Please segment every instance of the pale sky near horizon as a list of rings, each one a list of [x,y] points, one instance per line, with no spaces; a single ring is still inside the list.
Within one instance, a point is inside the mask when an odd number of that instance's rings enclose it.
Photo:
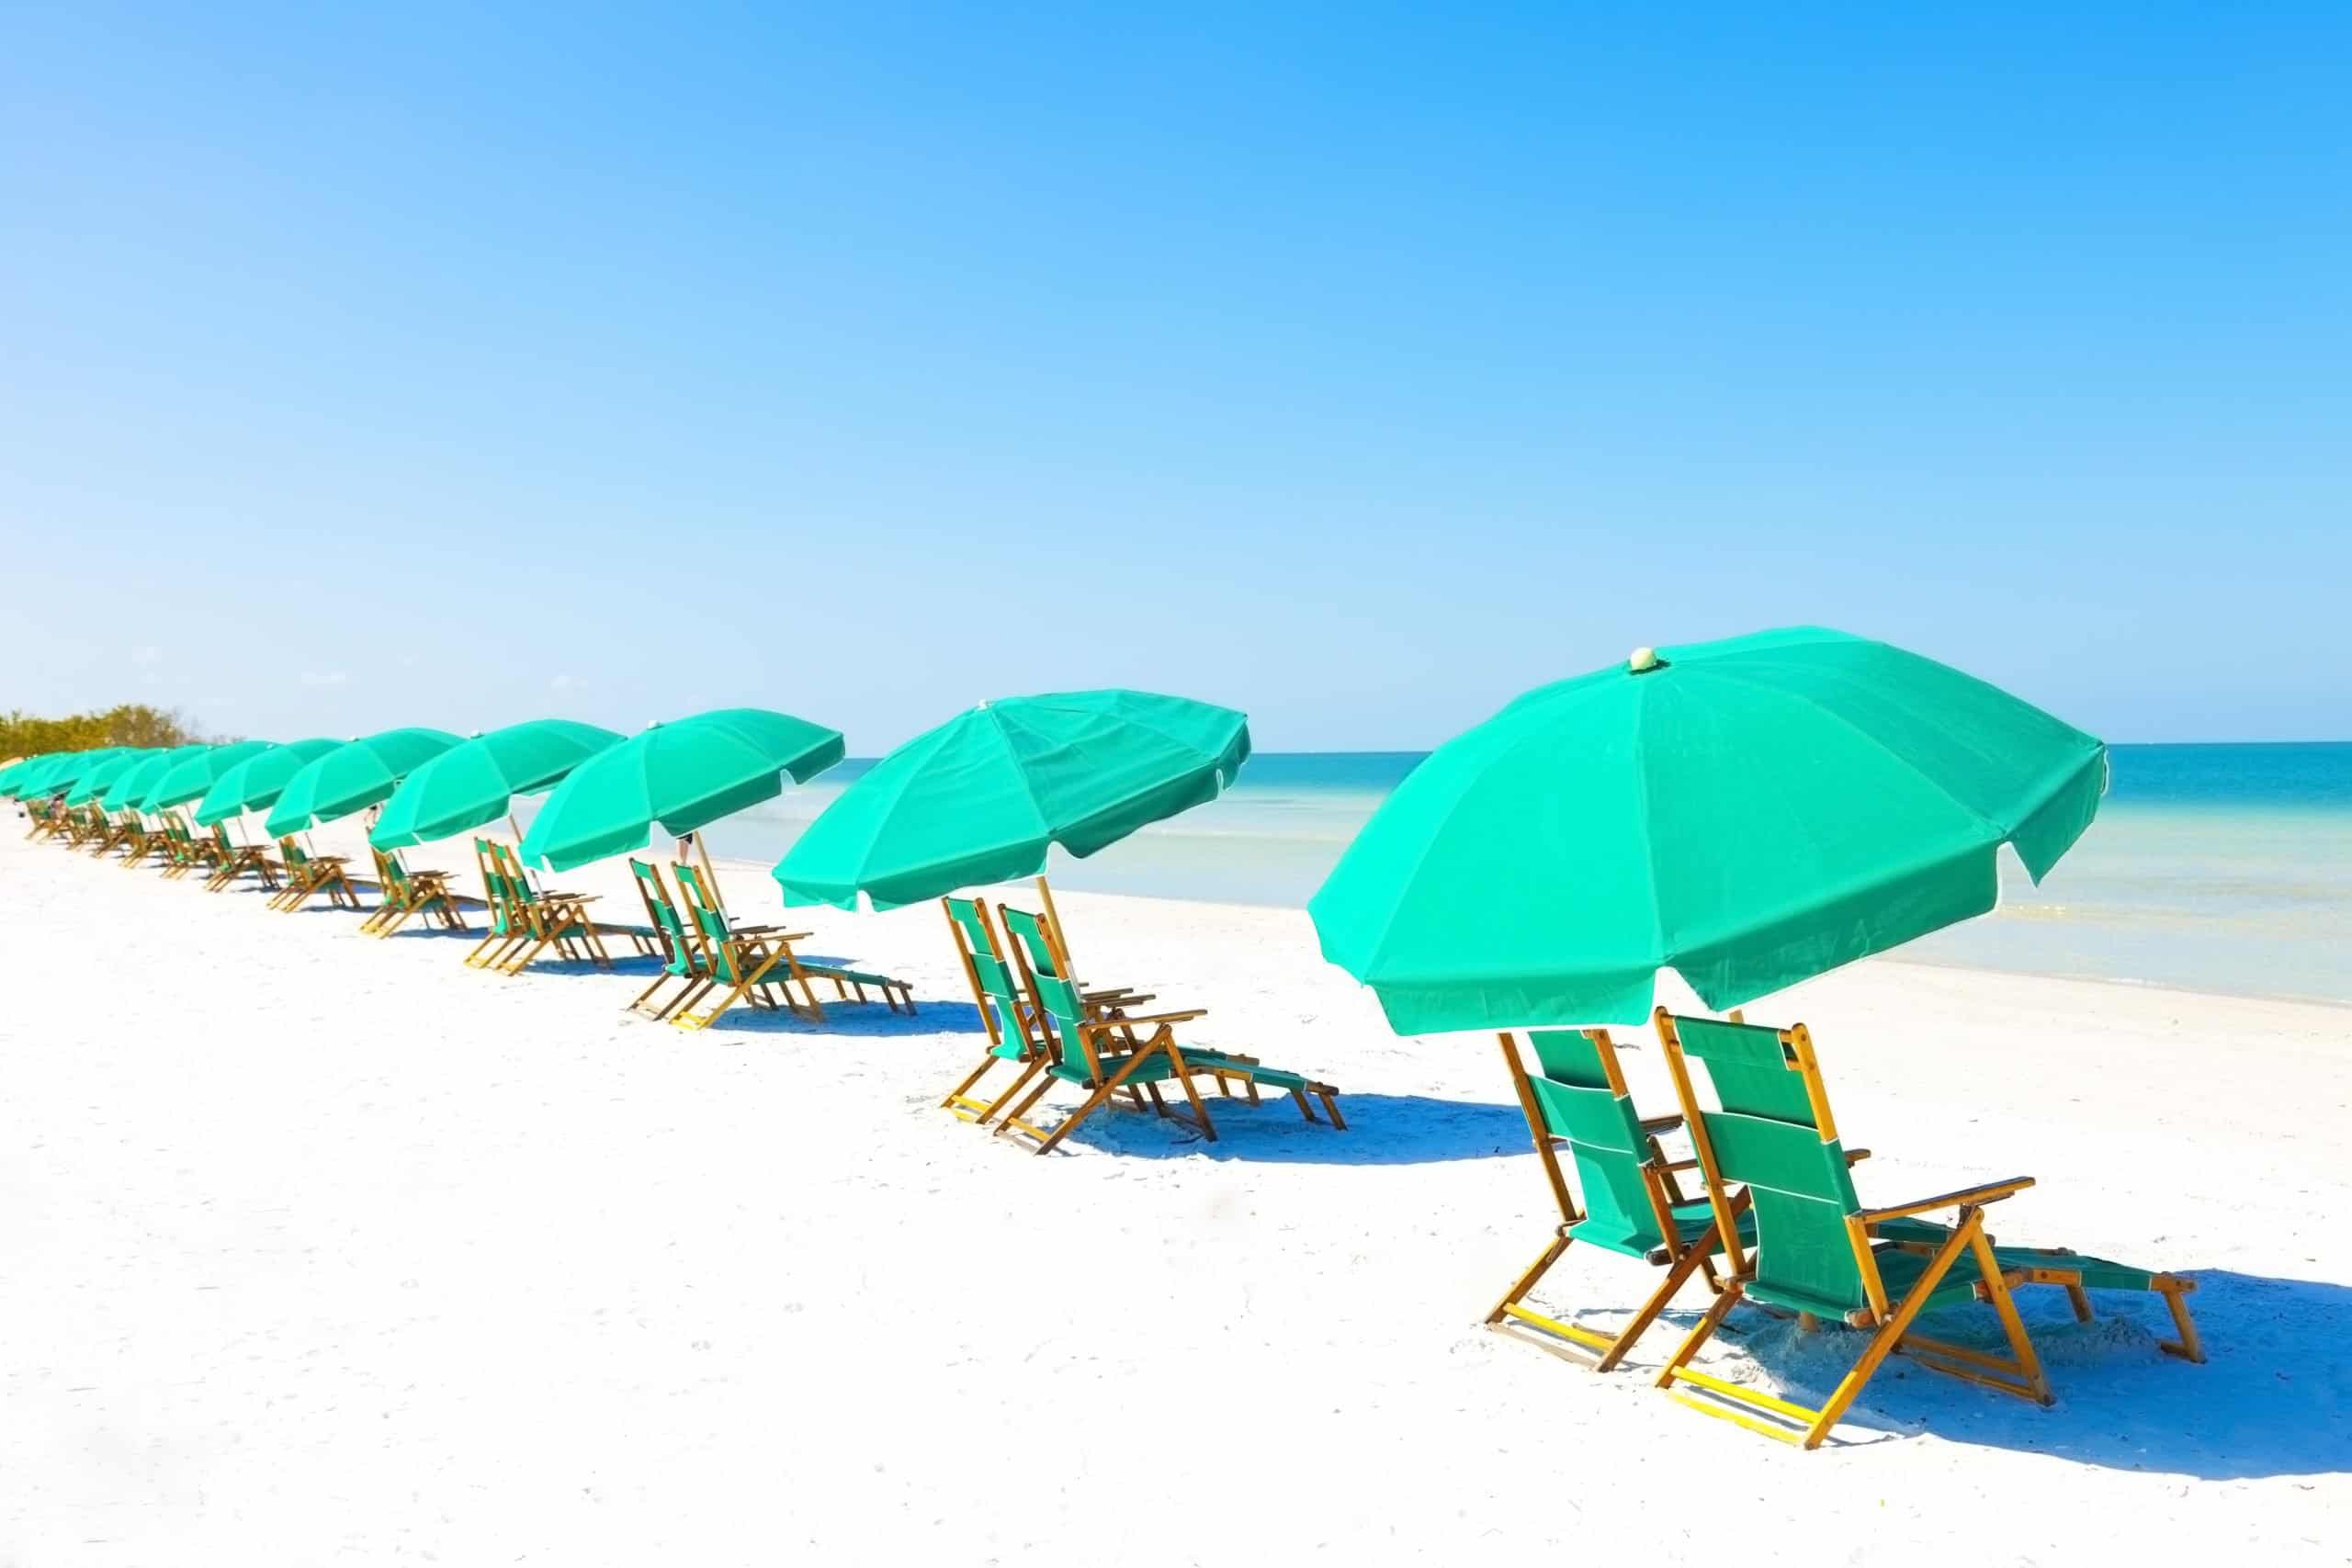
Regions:
[[[283,739],[423,722],[462,731],[555,713],[626,728],[718,705],[774,705],[837,726],[870,755],[986,695],[1112,683],[1175,691],[1246,708],[1261,750],[1422,748],[1481,719],[1519,690],[1662,644],[1805,621],[1886,637],[1989,678],[2113,740],[2352,738],[2352,13],[2340,6],[1700,7],[1669,18],[1582,6],[795,6],[786,17],[695,7],[11,7],[0,64],[0,514],[10,606],[0,710],[161,701],[216,730]]]

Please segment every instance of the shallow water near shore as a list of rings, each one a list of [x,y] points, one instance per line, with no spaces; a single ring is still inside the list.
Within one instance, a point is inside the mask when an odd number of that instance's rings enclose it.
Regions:
[[[2091,829],[2039,888],[2004,854],[2002,906],[1992,915],[1928,938],[1902,951],[1912,961],[2352,1003],[2352,743],[2114,746],[2109,795]],[[1237,903],[1303,908],[1361,825],[1425,752],[1261,753],[1222,799],[1147,829],[1087,862],[1056,854],[1056,882],[1069,888]],[[714,853],[772,864],[812,819],[873,762],[853,759],[805,787],[711,829]]]

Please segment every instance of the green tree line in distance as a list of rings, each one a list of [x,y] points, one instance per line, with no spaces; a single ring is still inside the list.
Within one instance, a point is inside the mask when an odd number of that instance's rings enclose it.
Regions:
[[[153,748],[179,746],[220,738],[202,735],[187,717],[175,710],[161,709],[143,704],[122,704],[103,711],[48,718],[12,709],[0,718],[0,760],[65,750],[82,750],[114,746]]]

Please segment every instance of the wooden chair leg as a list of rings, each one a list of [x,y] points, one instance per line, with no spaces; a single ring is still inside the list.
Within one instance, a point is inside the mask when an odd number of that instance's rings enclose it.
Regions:
[[[1573,1244],[1564,1226],[1559,1229],[1545,1249],[1495,1304],[1484,1320],[1489,1325],[1504,1321],[1511,1308],[1527,1295]]]
[[[1684,1249],[1683,1255],[1669,1267],[1661,1284],[1600,1357],[1594,1370],[1604,1372],[1612,1371],[1695,1274],[1716,1240],[1715,1227],[1711,1224],[1699,1239]]]
[[[1892,1317],[1878,1328],[1865,1350],[1818,1412],[1804,1435],[1801,1446],[1808,1450],[1818,1448],[1882,1364],[1901,1342],[1933,1292],[1965,1247],[1980,1237],[1982,1219],[1980,1211],[1965,1211],[1962,1222],[1938,1250]]]
[[[1654,1382],[1657,1388],[1671,1389],[1684,1368],[1713,1334],[1743,1293],[1745,1281],[1736,1277],[1728,1280],[1724,1291],[1714,1301],[1661,1370]]]
[[[2177,1340],[2159,1342],[2162,1350],[2194,1363],[2203,1363],[2206,1359],[2201,1344],[2201,1338],[2185,1301],[2186,1292],[2192,1287],[2188,1280],[2178,1280],[2160,1284],[2158,1288],[2168,1306],[2178,1336]]]

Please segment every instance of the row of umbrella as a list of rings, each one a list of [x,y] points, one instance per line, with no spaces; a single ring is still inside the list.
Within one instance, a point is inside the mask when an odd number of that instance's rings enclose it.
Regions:
[[[1308,907],[1327,958],[1372,987],[1398,1032],[1634,1021],[1647,1015],[1656,972],[1673,967],[1712,1008],[1729,1007],[1994,908],[1998,845],[2010,842],[2037,882],[2093,820],[2106,784],[2104,745],[1998,688],[1905,650],[1818,627],[1638,652],[1624,664],[1536,689],[1431,753],[1374,814]],[[0,794],[56,793],[116,808],[166,809],[195,799],[199,824],[265,807],[273,836],[383,804],[370,840],[384,851],[463,832],[507,816],[514,795],[552,789],[521,843],[524,861],[560,871],[647,845],[655,826],[683,836],[817,775],[843,756],[841,733],[779,712],[722,709],[624,737],[591,725],[541,719],[469,739],[411,728],[358,739],[36,758],[0,772]],[[1223,792],[1250,755],[1245,715],[1180,697],[1112,689],[982,703],[892,751],[822,812],[774,870],[786,903],[894,908],[1042,871],[1053,843],[1082,857]]]

